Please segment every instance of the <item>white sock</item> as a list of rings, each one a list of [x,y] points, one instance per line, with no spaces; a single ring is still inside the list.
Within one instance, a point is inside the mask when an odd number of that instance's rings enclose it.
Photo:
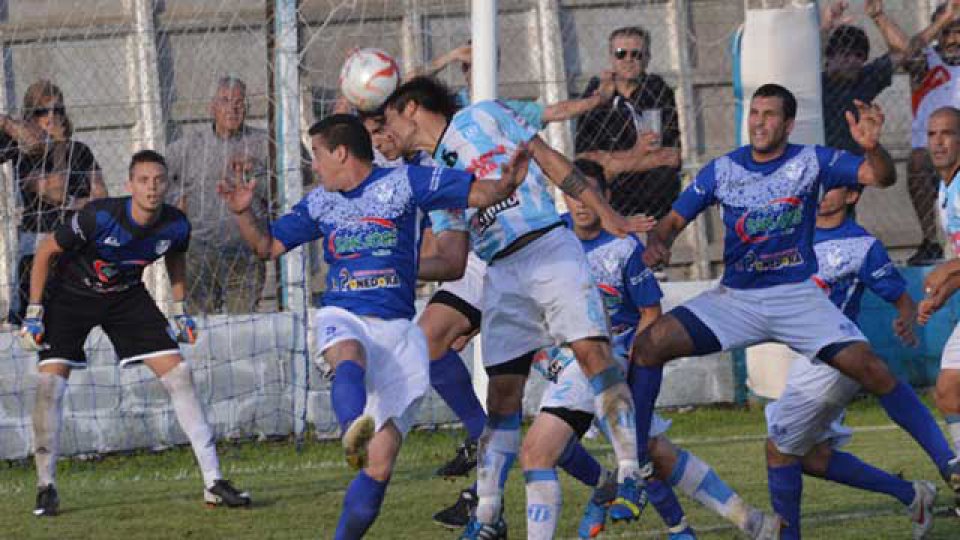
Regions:
[[[689,497],[697,501],[716,513],[730,521],[743,530],[747,527],[750,514],[753,508],[746,504],[739,495],[732,490],[716,473],[709,465],[692,453],[679,449],[677,462],[669,480],[670,484],[678,488]]]
[[[594,384],[594,396],[597,424],[610,442],[618,461],[617,481],[621,484],[626,477],[640,478],[636,439],[635,414],[633,402],[628,385],[621,380],[598,391],[596,384],[604,374],[591,378],[591,384]]]
[[[173,407],[180,425],[190,442],[202,474],[205,487],[210,488],[215,481],[222,478],[213,433],[206,420],[193,383],[191,370],[186,362],[182,362],[165,374],[160,380],[170,396]]]
[[[56,468],[59,449],[59,441],[63,404],[63,399],[67,385],[67,379],[55,374],[42,372],[38,374],[38,383],[36,391],[36,400],[32,415],[34,446],[34,455],[38,478],[38,486],[42,487],[51,484],[55,484]]]
[[[952,441],[955,455],[960,455],[960,414],[944,414],[948,432]]]
[[[527,540],[551,540],[554,536],[562,505],[562,495],[556,469],[532,469],[524,471],[524,475],[526,482],[527,508]]]
[[[506,416],[490,415],[486,426],[479,440],[478,451],[477,485],[478,505],[476,511],[476,517],[479,522],[487,524],[495,524],[501,513],[502,497],[507,475],[515,460],[520,446],[520,413]]]

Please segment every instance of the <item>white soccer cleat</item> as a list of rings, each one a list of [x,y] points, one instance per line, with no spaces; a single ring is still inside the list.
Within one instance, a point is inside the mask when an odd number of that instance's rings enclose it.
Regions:
[[[352,422],[343,435],[342,442],[347,463],[352,469],[357,470],[364,468],[367,463],[367,447],[375,433],[375,421],[373,417],[369,415],[361,415]]]
[[[909,506],[908,510],[912,524],[912,538],[915,540],[922,540],[933,527],[934,511],[937,489],[933,483],[926,481],[914,481],[913,486],[915,490],[915,497]]]

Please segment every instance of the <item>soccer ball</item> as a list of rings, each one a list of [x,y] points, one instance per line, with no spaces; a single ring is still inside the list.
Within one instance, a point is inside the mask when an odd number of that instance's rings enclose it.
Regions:
[[[399,69],[396,60],[383,50],[374,48],[364,48],[355,51],[349,55],[342,68],[339,81],[341,94],[354,106],[361,111],[368,112],[380,107],[397,87],[399,83]]]

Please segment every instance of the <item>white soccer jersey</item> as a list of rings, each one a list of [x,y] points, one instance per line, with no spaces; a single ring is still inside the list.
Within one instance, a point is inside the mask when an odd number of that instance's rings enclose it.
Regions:
[[[912,94],[912,104],[913,114],[911,142],[913,148],[927,148],[927,123],[930,115],[939,108],[946,106],[960,107],[960,65],[950,65],[944,62],[934,47],[928,47],[924,51],[927,63],[927,71],[921,84]]]

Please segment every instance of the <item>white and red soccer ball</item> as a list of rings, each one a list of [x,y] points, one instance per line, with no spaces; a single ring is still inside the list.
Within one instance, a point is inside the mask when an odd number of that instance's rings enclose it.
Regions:
[[[352,52],[345,61],[341,70],[339,82],[341,93],[352,105],[361,111],[368,112],[376,109],[382,105],[390,95],[399,86],[400,75],[397,63],[393,57],[383,50],[375,48],[363,48]]]

